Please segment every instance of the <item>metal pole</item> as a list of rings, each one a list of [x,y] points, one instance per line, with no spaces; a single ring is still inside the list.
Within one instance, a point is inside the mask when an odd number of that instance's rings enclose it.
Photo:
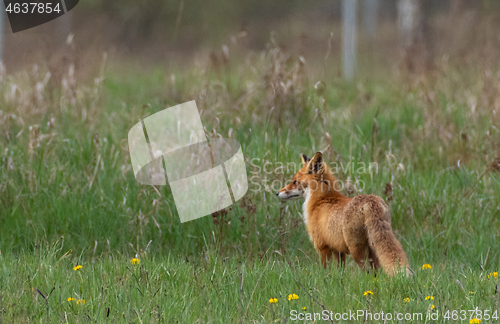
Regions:
[[[405,50],[413,41],[413,34],[415,27],[415,21],[417,10],[417,0],[398,0],[398,26],[400,49]]]
[[[357,21],[356,17],[357,7],[357,0],[343,0],[342,3],[343,32],[342,52],[343,72],[344,78],[348,81],[352,81],[354,77],[356,66],[356,38],[357,34],[356,27]]]

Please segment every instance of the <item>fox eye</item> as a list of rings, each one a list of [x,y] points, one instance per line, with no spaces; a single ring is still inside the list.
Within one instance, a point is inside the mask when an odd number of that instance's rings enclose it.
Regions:
[[[299,182],[296,180],[293,182],[294,185],[298,185]]]

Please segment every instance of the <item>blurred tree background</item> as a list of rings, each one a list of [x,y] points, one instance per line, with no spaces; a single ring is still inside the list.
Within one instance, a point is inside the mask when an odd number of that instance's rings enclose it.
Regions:
[[[221,51],[222,45],[239,42],[239,53],[232,51],[232,55],[244,54],[249,50],[259,51],[271,42],[293,54],[302,55],[310,61],[318,62],[320,66],[329,63],[333,71],[341,71],[340,66],[334,64],[341,55],[342,37],[342,0],[319,0],[311,2],[295,0],[252,1],[206,0],[134,0],[110,1],[84,0],[63,19],[59,19],[29,30],[14,34],[5,26],[4,63],[8,71],[13,71],[42,60],[58,62],[61,58],[61,51],[67,51],[66,41],[69,34],[73,34],[79,59],[82,64],[92,62],[104,51],[121,58],[132,58],[144,64],[178,62],[200,55],[208,59],[211,51]],[[495,0],[344,0],[345,4],[356,3],[358,56],[367,60],[369,67],[373,62],[392,65],[395,61],[413,71],[432,68],[436,58],[442,57],[466,59],[469,53],[485,49],[484,43],[492,50],[498,47],[500,2]]]

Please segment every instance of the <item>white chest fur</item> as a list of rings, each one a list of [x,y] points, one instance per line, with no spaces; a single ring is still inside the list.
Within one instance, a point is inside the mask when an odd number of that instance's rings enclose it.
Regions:
[[[309,188],[305,190],[304,194],[305,200],[303,206],[303,219],[305,224],[307,225],[308,215],[308,203],[311,195],[310,192]]]

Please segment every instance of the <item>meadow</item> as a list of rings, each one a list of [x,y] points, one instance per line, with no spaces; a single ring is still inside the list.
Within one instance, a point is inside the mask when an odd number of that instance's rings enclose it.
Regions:
[[[42,64],[14,74],[0,74],[0,323],[83,323],[214,323],[329,322],[353,322],[349,312],[385,313],[385,318],[356,317],[357,322],[383,322],[392,323],[497,322],[500,297],[498,285],[500,218],[500,74],[494,65],[464,64],[441,58],[432,74],[412,75],[392,71],[360,76],[354,83],[347,83],[336,73],[314,68],[302,58],[270,45],[266,50],[235,58],[221,51],[187,64],[144,68],[104,60],[87,78],[78,79],[74,64],[68,63],[59,75]],[[132,173],[126,132],[141,119],[164,108],[195,99],[208,136],[238,139],[246,159],[249,182],[248,195],[228,209],[181,225],[169,187],[155,187],[137,184]],[[362,273],[350,258],[344,273],[333,265],[324,271],[301,219],[302,202],[280,202],[274,194],[295,174],[286,163],[300,163],[299,153],[310,155],[322,149],[327,162],[342,165],[336,176],[345,183],[344,195],[373,193],[384,198],[391,209],[392,227],[407,253],[415,275],[407,278]],[[305,317],[326,311],[332,312],[332,320]],[[377,167],[357,168],[371,163]]]

